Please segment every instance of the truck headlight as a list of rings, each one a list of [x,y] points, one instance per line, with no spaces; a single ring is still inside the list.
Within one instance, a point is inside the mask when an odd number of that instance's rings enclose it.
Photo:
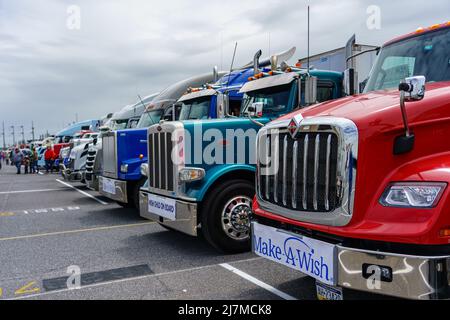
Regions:
[[[446,187],[446,183],[415,182],[414,182],[407,182],[403,183],[394,183],[387,187],[380,200],[380,203],[385,206],[396,207],[419,208],[431,208],[436,206],[440,199]]]
[[[200,180],[204,178],[205,174],[205,170],[200,168],[184,168],[179,171],[179,180],[182,182],[191,182]]]
[[[147,163],[143,163],[142,165],[141,163],[140,169],[141,175],[147,177],[149,176],[149,167]]]
[[[127,173],[128,171],[128,164],[122,164],[120,168],[120,171],[123,173]]]

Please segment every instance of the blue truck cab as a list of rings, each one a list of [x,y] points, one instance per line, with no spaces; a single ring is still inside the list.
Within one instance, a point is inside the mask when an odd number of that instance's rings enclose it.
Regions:
[[[118,130],[109,132],[102,135],[102,172],[99,178],[99,192],[103,195],[115,201],[119,204],[125,207],[139,207],[139,189],[146,182],[146,177],[143,177],[140,170],[141,164],[147,162],[147,128],[161,121],[170,121],[178,119],[182,109],[180,104],[177,104],[177,100],[192,87],[198,87],[210,82],[216,81],[218,77],[224,74],[215,72],[192,77],[176,83],[163,90],[150,104],[145,106],[145,111],[141,116],[138,122],[135,129]],[[208,113],[207,117],[213,117],[214,113]]]
[[[230,109],[231,104],[226,93],[222,96],[226,117],[212,120],[198,120],[166,122],[155,125],[148,129],[148,151],[150,155],[147,168],[148,182],[140,191],[140,215],[145,218],[156,221],[167,229],[179,231],[192,236],[202,234],[211,245],[223,252],[241,252],[250,250],[250,227],[249,218],[252,200],[255,193],[256,152],[255,147],[257,133],[262,126],[273,120],[298,108],[307,107],[316,103],[338,98],[343,94],[343,73],[328,71],[300,69],[283,64],[278,68],[276,62],[270,67],[259,72],[259,65],[257,60],[254,66],[254,74],[238,92],[244,95],[242,105],[237,114]]]

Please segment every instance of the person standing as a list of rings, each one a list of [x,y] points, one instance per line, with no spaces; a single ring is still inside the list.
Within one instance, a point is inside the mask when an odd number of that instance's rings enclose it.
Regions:
[[[52,174],[53,172],[53,166],[54,152],[52,147],[50,145],[45,152],[44,157],[45,158],[46,172],[48,174],[50,170]]]
[[[31,150],[30,161],[30,173],[36,173],[40,171],[38,171],[37,162],[37,153],[35,147],[33,146]]]
[[[21,168],[22,162],[24,158],[23,154],[20,150],[19,148],[15,148],[15,149],[13,153],[12,160],[17,169],[17,174],[21,174]]]
[[[4,152],[5,151],[0,151],[0,170],[2,169],[2,165],[5,157]]]

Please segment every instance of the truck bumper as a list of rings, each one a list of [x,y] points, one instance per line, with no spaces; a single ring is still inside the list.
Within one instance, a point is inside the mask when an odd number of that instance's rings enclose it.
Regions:
[[[365,251],[356,249],[337,246],[338,268],[338,283],[341,287],[374,293],[409,299],[423,299],[427,300],[431,299],[448,298],[448,293],[450,282],[449,274],[450,262],[450,257],[431,257],[400,255],[390,253]],[[385,267],[392,269],[392,282],[381,281],[378,288],[368,285],[368,280],[363,275],[363,270],[364,265],[382,266],[382,271]]]
[[[128,203],[127,190],[127,182],[120,180],[112,179],[100,176],[98,179],[98,190],[100,194],[110,199],[123,203]],[[109,187],[106,186],[109,185]]]
[[[192,236],[197,236],[198,232],[197,211],[198,204],[194,202],[188,202],[179,200],[175,200],[176,214],[175,220],[171,220],[158,215],[149,211],[148,199],[150,193],[146,192],[141,189],[139,198],[140,208],[140,216],[146,219],[156,221],[170,228]]]
[[[334,244],[320,240],[330,246],[335,246],[335,253],[333,258],[336,277],[336,285],[343,288],[401,298],[421,300],[450,299],[450,256],[420,256],[377,251],[371,251],[355,248],[346,247],[339,244]],[[271,227],[255,220],[252,224],[253,233],[255,237],[255,224],[267,229],[270,236],[280,233],[285,234],[288,239],[298,238],[303,240],[307,237],[288,231],[281,227]],[[260,255],[256,249],[252,246],[253,252]],[[285,265],[282,258],[278,263]]]

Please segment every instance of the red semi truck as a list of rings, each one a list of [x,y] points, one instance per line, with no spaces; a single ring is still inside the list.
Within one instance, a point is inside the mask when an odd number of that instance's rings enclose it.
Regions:
[[[268,124],[258,135],[257,194],[253,202],[252,247],[256,254],[299,271],[316,279],[318,298],[342,299],[342,288],[410,299],[441,299],[450,297],[450,144],[448,140],[450,136],[450,22],[419,30],[386,43],[379,51],[377,61],[367,82],[364,94],[350,96],[297,111]]]

